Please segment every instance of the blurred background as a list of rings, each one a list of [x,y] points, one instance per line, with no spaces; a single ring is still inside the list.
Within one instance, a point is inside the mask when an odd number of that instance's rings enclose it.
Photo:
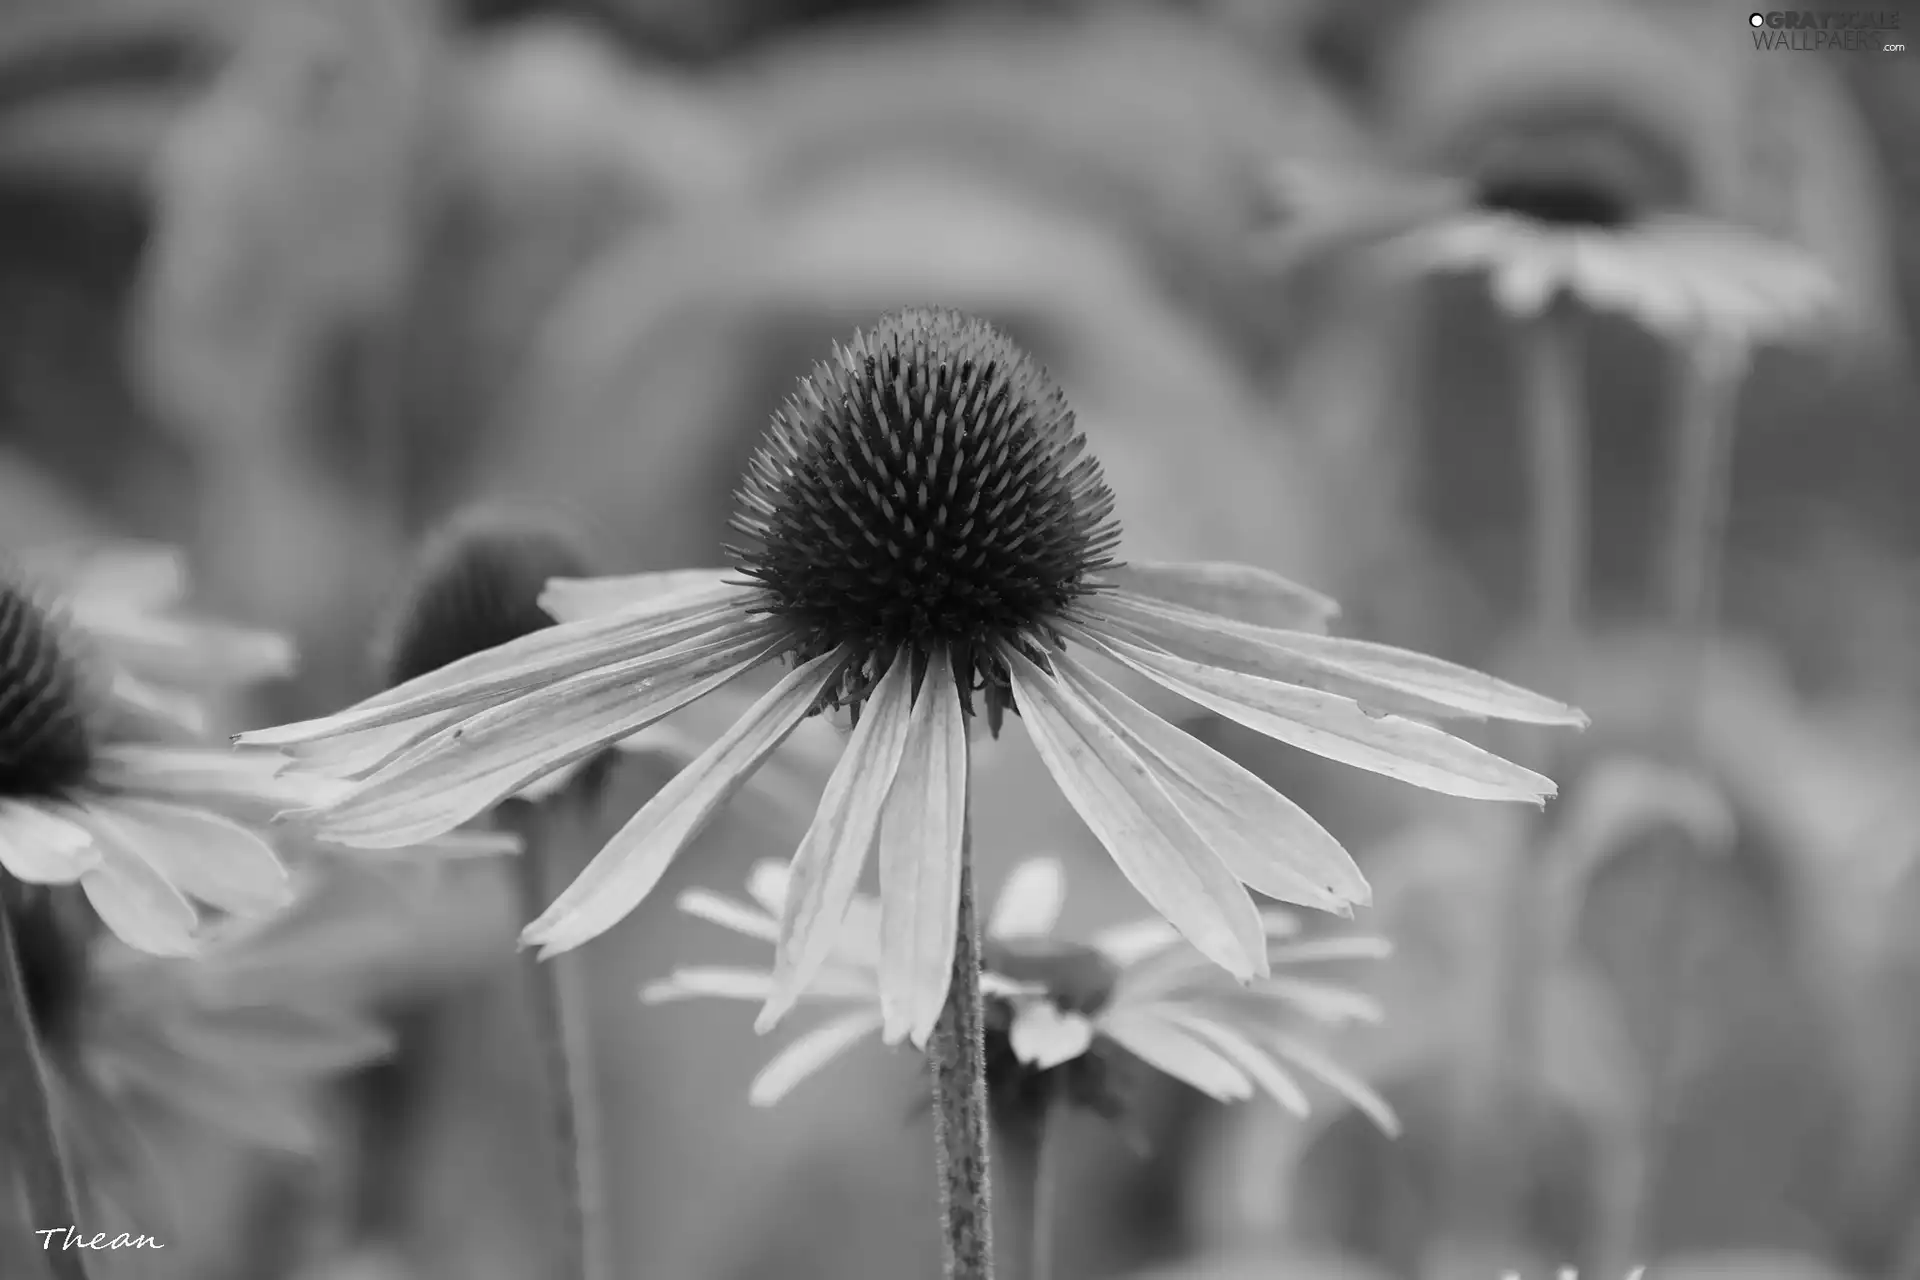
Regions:
[[[1300,162],[1482,180],[1479,158],[1575,116],[1613,160],[1537,174],[1566,203],[1696,213],[1800,245],[1839,281],[1847,324],[1757,356],[1740,400],[1721,627],[1681,759],[1663,731],[1658,578],[1678,356],[1626,319],[1584,315],[1594,611],[1559,688],[1593,714],[1545,818],[1432,799],[1203,721],[1195,730],[1280,784],[1357,852],[1400,958],[1350,980],[1371,984],[1388,1017],[1331,1047],[1396,1103],[1407,1131],[1391,1141],[1325,1096],[1308,1123],[1255,1104],[1225,1110],[1170,1085],[1139,1100],[1140,1149],[1089,1117],[1069,1129],[1059,1277],[1534,1277],[1577,1264],[1590,1276],[1920,1277],[1920,804],[1920,457],[1914,323],[1920,279],[1920,62],[1888,53],[1759,52],[1731,0],[968,0],[5,0],[0,41],[0,546],[126,535],[188,547],[204,605],[296,636],[304,671],[249,711],[256,721],[327,711],[374,688],[369,643],[420,537],[476,499],[537,506],[587,529],[611,572],[715,563],[739,468],[792,381],[854,326],[900,304],[956,305],[1000,322],[1060,376],[1110,477],[1135,556],[1248,560],[1340,598],[1342,631],[1525,677],[1528,478],[1512,327],[1472,277],[1383,285],[1364,271],[1276,268],[1274,173]],[[402,1035],[402,1064],[338,1082],[313,1151],[262,1155],[192,1128],[167,1135],[168,1252],[97,1262],[157,1280],[514,1280],[541,1274],[551,1204],[504,892],[480,867],[454,891],[369,901],[393,918],[375,994]],[[774,1111],[749,1110],[744,1088],[769,1051],[736,1006],[640,1008],[634,993],[677,963],[754,960],[671,906],[680,887],[737,888],[755,859],[787,855],[802,827],[726,819],[635,917],[588,949],[620,1274],[646,1280],[884,1280],[935,1274],[931,1167],[915,1062],[870,1046]],[[1017,858],[1057,852],[1076,880],[1069,924],[1101,925],[1139,906],[1014,734],[986,756],[976,845],[987,893]],[[662,782],[640,761],[618,770],[603,807],[607,832]],[[1661,788],[1683,777],[1722,820],[1710,839]]]

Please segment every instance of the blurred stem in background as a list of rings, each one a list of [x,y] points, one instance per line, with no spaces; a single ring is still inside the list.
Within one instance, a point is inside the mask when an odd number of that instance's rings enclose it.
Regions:
[[[1738,399],[1746,368],[1746,349],[1732,342],[1701,340],[1681,354],[1681,393],[1672,435],[1671,500],[1664,566],[1667,616],[1672,632],[1666,675],[1673,747],[1691,761],[1701,746],[1702,691],[1718,616],[1731,497]],[[1661,970],[1666,973],[1647,1051],[1646,1078],[1635,1163],[1644,1172],[1638,1195],[1609,1234],[1607,1262],[1617,1270],[1655,1255],[1666,1140],[1678,1112],[1685,1068],[1681,1041],[1695,955],[1687,933],[1688,877],[1666,894],[1652,941],[1660,950]]]
[[[1018,1179],[1026,1209],[1023,1270],[1019,1280],[1053,1280],[1062,1134],[1068,1106],[1062,1085],[1051,1076],[1042,1084],[1040,1096],[1030,1107],[1006,1116],[998,1129],[1012,1178]]]
[[[994,1272],[989,1165],[989,1126],[985,1062],[984,1013],[980,988],[980,934],[974,897],[972,866],[972,825],[970,811],[963,825],[958,918],[949,996],[929,1042],[944,1277],[948,1280],[992,1280]]]
[[[57,1133],[52,1099],[15,936],[10,901],[0,900],[0,964],[5,965],[3,1026],[0,1030],[0,1117],[6,1125],[5,1150],[21,1193],[19,1205],[29,1217],[22,1225],[25,1233],[85,1226]],[[83,1252],[56,1247],[44,1250],[47,1272],[57,1280],[88,1280]],[[19,886],[0,871],[0,899],[10,900]]]

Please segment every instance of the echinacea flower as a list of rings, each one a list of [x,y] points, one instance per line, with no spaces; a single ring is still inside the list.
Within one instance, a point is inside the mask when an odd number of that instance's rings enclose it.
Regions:
[[[307,1151],[315,1140],[314,1089],[322,1080],[387,1053],[390,1040],[356,1003],[356,994],[342,976],[366,961],[366,930],[318,880],[305,880],[294,906],[268,920],[231,925],[191,959],[147,956],[104,934],[70,887],[10,885],[0,898],[16,943],[33,1022],[46,1055],[58,1120],[66,1130],[83,1179],[95,1189],[140,1187],[164,1171],[142,1165],[154,1156],[156,1123],[204,1125],[253,1146]]]
[[[288,903],[288,876],[266,840],[202,802],[206,790],[246,793],[261,775],[231,751],[141,740],[111,693],[120,668],[96,662],[84,636],[62,622],[57,601],[43,604],[22,584],[0,578],[0,868],[20,882],[49,885],[78,883],[104,923],[132,947],[173,956],[193,951],[201,918],[196,901],[240,917],[270,913]]]
[[[1391,1132],[1397,1127],[1391,1111],[1371,1088],[1314,1048],[1313,1025],[1378,1020],[1378,1009],[1366,996],[1294,973],[1318,963],[1382,958],[1390,952],[1385,940],[1358,934],[1301,939],[1297,916],[1272,910],[1261,916],[1270,976],[1246,988],[1187,945],[1165,920],[1153,918],[1111,927],[1080,943],[1057,935],[1066,884],[1058,861],[1038,857],[1017,866],[994,903],[985,931],[982,973],[990,1093],[1005,1105],[1030,1105],[1042,1090],[1106,1115],[1118,1112],[1109,1072],[1115,1048],[1220,1101],[1243,1101],[1261,1093],[1298,1115],[1310,1107],[1298,1073],[1328,1085]],[[880,902],[856,896],[831,958],[801,998],[833,1014],[774,1056],[749,1087],[754,1105],[769,1106],[859,1042],[882,1033]],[[753,870],[747,889],[754,906],[698,889],[681,895],[680,910],[756,939],[776,942],[791,887],[787,867],[765,861]],[[686,966],[641,992],[648,1004],[702,997],[764,1000],[777,983],[772,971]]]
[[[1089,665],[1107,659],[1211,711],[1288,744],[1449,795],[1539,804],[1554,783],[1432,726],[1425,718],[1493,718],[1559,726],[1585,723],[1575,709],[1421,654],[1321,634],[1332,602],[1269,572],[1233,564],[1119,563],[1114,500],[1061,392],[1035,363],[993,326],[952,311],[913,309],[888,315],[813,370],[774,421],[740,491],[732,567],[551,583],[541,603],[563,623],[461,661],[328,717],[242,736],[362,777],[346,798],[306,817],[328,839],[383,848],[428,837],[769,663],[788,660],[793,669],[640,810],[522,937],[551,955],[583,944],[629,915],[719,808],[806,718],[826,708],[847,707],[855,726],[796,855],[762,1029],[775,1024],[828,962],[870,852],[880,847],[882,999],[888,1030],[925,1044],[945,1000],[956,935],[968,790],[967,721],[978,710],[993,733],[1010,709],[1021,718],[1049,773],[1137,890],[1204,955],[1244,981],[1267,975],[1266,936],[1248,890],[1336,912],[1367,898],[1365,879],[1329,832],[1249,771],[1157,718]]]
[[[296,661],[292,643],[278,633],[226,623],[179,611],[188,584],[184,559],[176,548],[152,544],[109,544],[104,546],[45,549],[22,558],[26,578],[60,601],[60,611],[76,642],[89,647],[91,659],[104,674],[105,691],[118,708],[136,717],[200,733],[209,729],[209,700],[290,674]]]

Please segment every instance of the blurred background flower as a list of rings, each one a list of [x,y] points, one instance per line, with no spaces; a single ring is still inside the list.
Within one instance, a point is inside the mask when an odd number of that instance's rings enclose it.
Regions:
[[[1339,633],[1409,645],[1526,682],[1524,425],[1507,322],[1476,278],[1382,290],[1353,244],[1282,280],[1263,256],[1272,174],[1290,164],[1429,177],[1508,202],[1603,205],[1735,224],[1816,259],[1838,284],[1833,322],[1756,362],[1739,402],[1724,618],[1692,746],[1669,733],[1655,613],[1675,360],[1634,323],[1586,316],[1594,636],[1558,663],[1595,723],[1545,818],[1474,814],[1198,717],[1195,731],[1304,805],[1359,857],[1378,894],[1356,926],[1394,941],[1397,958],[1351,975],[1387,1015],[1327,1048],[1394,1103],[1406,1132],[1389,1143],[1354,1113],[1222,1107],[1173,1086],[1139,1098],[1144,1157],[1096,1124],[1073,1134],[1060,1209],[1059,1276],[1476,1276],[1601,1260],[1631,1197],[1660,1188],[1648,1245],[1656,1276],[1899,1276],[1920,1263],[1920,1020],[1914,1007],[1920,610],[1915,302],[1920,301],[1920,83],[1908,54],[1755,51],[1744,14],[1714,0],[994,0],[447,0],[16,0],[0,30],[0,548],[152,538],[189,548],[193,605],[295,638],[303,669],[218,709],[221,730],[330,711],[379,687],[367,648],[421,533],[470,500],[530,502],[590,530],[613,572],[714,562],[738,471],[780,397],[841,333],[897,305],[958,305],[1000,323],[1059,376],[1107,470],[1140,556],[1258,563],[1340,598]],[[515,1280],[536,1270],[545,1185],[513,971],[513,915],[502,867],[339,868],[366,939],[347,975],[360,1004],[431,1050],[404,1080],[377,1066],[319,1097],[318,1158],[264,1156],[201,1129],[168,1140],[183,1273],[204,1280],[352,1274]],[[933,1259],[912,1066],[855,1054],[810,1083],[809,1105],[752,1113],[741,1101],[765,1050],[735,1009],[640,1010],[633,991],[713,942],[670,901],[795,846],[803,823],[745,811],[722,819],[588,964],[622,1265],[677,1280],[910,1275]],[[981,882],[1041,849],[1057,851],[1075,888],[1060,925],[1071,936],[1141,910],[1023,740],[979,749]],[[667,765],[641,757],[612,780],[573,871],[665,780]],[[1518,940],[1503,902],[1520,867],[1585,867],[1551,882],[1563,909]],[[1631,822],[1576,823],[1579,798],[1618,794],[1627,759]],[[1685,801],[1706,794],[1733,834],[1717,853]],[[1665,1118],[1650,1143],[1645,1086],[1656,1059]],[[1496,1033],[1527,1008],[1535,1053]]]

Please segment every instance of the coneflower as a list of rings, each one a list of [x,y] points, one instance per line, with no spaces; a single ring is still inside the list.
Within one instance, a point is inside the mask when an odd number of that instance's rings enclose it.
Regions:
[[[1105,657],[1215,712],[1289,744],[1451,795],[1539,803],[1553,782],[1434,728],[1425,719],[1464,716],[1577,726],[1585,717],[1560,703],[1419,654],[1319,633],[1334,607],[1320,594],[1246,565],[1121,562],[1114,500],[1062,394],[1045,372],[993,326],[953,311],[914,309],[888,315],[815,368],[776,417],[740,491],[732,567],[550,584],[541,602],[564,623],[467,659],[335,715],[242,737],[359,773],[360,785],[307,819],[332,840],[395,847],[440,831],[772,661],[790,662],[787,676],[640,810],[523,936],[549,955],[581,945],[629,914],[714,813],[807,717],[845,707],[857,723],[796,854],[761,1030],[785,1015],[827,961],[869,855],[879,847],[884,1034],[925,1046],[942,1026],[936,1076],[969,1188],[950,1222],[970,1259],[961,1272],[984,1275],[984,1107],[977,949],[967,860],[968,720],[978,712],[994,733],[1010,710],[1020,717],[1051,775],[1142,896],[1204,955],[1242,980],[1266,975],[1266,934],[1247,888],[1330,911],[1367,900],[1366,883],[1333,836],[1249,771],[1155,717],[1082,660]]]

